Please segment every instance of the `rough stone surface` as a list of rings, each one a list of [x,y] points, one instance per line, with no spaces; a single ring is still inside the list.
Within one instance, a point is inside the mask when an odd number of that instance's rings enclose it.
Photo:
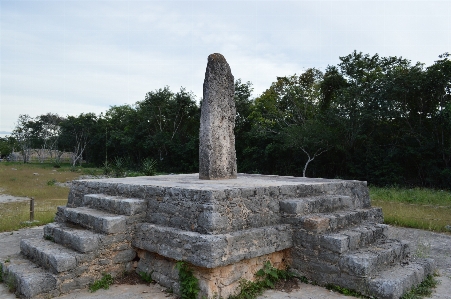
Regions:
[[[241,230],[279,224],[281,217],[280,209],[281,201],[286,199],[338,194],[350,197],[351,201],[358,202],[360,207],[365,208],[371,206],[366,182],[274,176],[270,176],[239,174],[237,179],[223,180],[199,180],[196,174],[186,174],[184,175],[171,175],[152,177],[143,177],[89,180],[78,181],[74,182],[70,192],[68,206],[76,207],[83,206],[84,194],[105,194],[109,196],[118,196],[147,199],[147,222],[160,225],[198,232],[204,234],[219,234]]]
[[[67,207],[59,207],[55,223],[47,225],[44,230],[45,239],[25,240],[21,242],[21,253],[48,270],[29,274],[24,268],[4,266],[5,271],[17,278],[20,296],[31,298],[53,297],[86,286],[101,277],[102,273],[116,274],[135,270],[151,273],[154,280],[178,293],[180,288],[176,261],[186,261],[199,281],[200,295],[209,298],[216,296],[227,297],[237,291],[240,279],[254,280],[256,271],[268,260],[277,267],[290,266],[293,271],[321,284],[330,283],[360,291],[368,295],[389,299],[394,298],[419,282],[435,268],[428,260],[411,259],[409,247],[406,243],[389,239],[380,208],[371,208],[366,182],[252,175],[239,175],[237,179],[201,180],[194,174],[114,179],[84,180],[73,183]],[[397,273],[396,280],[386,280],[391,270]],[[37,284],[47,282],[53,287],[44,289]]]
[[[237,172],[234,131],[236,112],[234,96],[234,79],[229,66],[225,58],[219,52],[209,55],[208,60],[203,88],[203,97],[201,109],[201,114],[199,140],[199,178],[209,180],[227,179],[236,178]]]
[[[32,260],[43,267],[49,269],[54,273],[58,273],[74,269],[77,267],[77,257],[79,254],[61,245],[50,242],[40,238],[38,239],[30,239],[22,240],[20,244],[21,252]]]
[[[186,261],[194,265],[209,268],[228,265],[244,260],[283,250],[292,247],[292,235],[290,225],[281,225],[238,231],[233,233],[216,235],[206,235],[150,224],[142,224],[138,229],[133,245],[138,248],[157,253],[160,255],[178,260]]]
[[[126,215],[134,215],[146,212],[146,201],[142,199],[126,198],[115,196],[109,196],[102,194],[89,194],[84,196],[83,201],[83,206],[111,212],[115,214]]]
[[[56,223],[50,223],[44,227],[44,237],[54,241],[55,242],[76,250],[83,253],[90,252],[99,249],[100,241],[102,235],[95,233],[87,230],[74,228],[60,224]]]
[[[236,292],[242,279],[253,281],[255,280],[255,273],[261,269],[265,261],[270,261],[273,266],[279,269],[284,269],[290,264],[290,249],[280,251],[241,261],[230,265],[217,267],[212,269],[203,267],[191,266],[194,276],[199,279],[200,293],[207,298],[227,298]],[[137,253],[140,258],[137,269],[137,273],[142,272],[151,273],[151,277],[162,285],[168,288],[172,288],[176,294],[180,287],[179,283],[178,272],[175,267],[176,260],[165,257],[148,251],[141,250]]]
[[[58,215],[66,221],[91,229],[96,232],[108,234],[124,232],[126,227],[126,217],[124,216],[112,214],[107,213],[93,209],[83,207],[75,208],[62,207],[58,207]]]

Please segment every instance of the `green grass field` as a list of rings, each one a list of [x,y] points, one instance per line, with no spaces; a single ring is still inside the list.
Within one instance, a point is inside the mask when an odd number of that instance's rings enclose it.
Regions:
[[[450,232],[451,222],[451,192],[443,190],[436,190],[424,188],[415,188],[411,189],[401,188],[390,188],[370,187],[370,196],[372,200],[372,205],[382,207],[385,223],[400,226],[416,228],[440,232]]]
[[[38,163],[32,163],[26,164],[14,162],[0,162],[0,194],[5,194],[22,197],[35,198],[35,219],[37,222],[32,224],[28,223],[30,206],[29,201],[0,203],[0,231],[11,231],[25,226],[34,225],[42,225],[53,221],[57,206],[66,204],[70,188],[58,186],[58,182],[62,183],[73,180],[84,174],[94,175],[98,175],[102,173],[102,169],[78,167],[73,169],[69,164],[64,164],[59,168],[54,168],[52,164]]]

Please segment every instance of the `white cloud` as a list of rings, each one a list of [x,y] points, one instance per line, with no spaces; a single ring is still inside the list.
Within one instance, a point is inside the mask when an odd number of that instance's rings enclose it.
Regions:
[[[253,82],[256,94],[260,94],[279,76],[298,74],[308,67],[324,68],[339,62],[339,56],[347,55],[354,50],[385,56],[401,56],[430,64],[443,52],[450,51],[451,5],[449,1],[208,1],[45,1],[0,0],[0,131],[11,131],[19,114],[37,115],[52,112],[62,115],[105,111],[111,105],[131,104],[143,99],[146,92],[169,85],[175,91],[182,86],[201,97],[203,79],[208,55],[217,52],[222,53],[230,64],[235,78]]]

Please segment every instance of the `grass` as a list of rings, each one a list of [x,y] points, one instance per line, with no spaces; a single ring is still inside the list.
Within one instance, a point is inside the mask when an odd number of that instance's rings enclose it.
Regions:
[[[30,205],[28,201],[12,202],[0,203],[0,232],[16,230],[23,227],[35,225],[42,225],[53,221],[58,206],[66,204],[69,192],[69,188],[60,186],[56,183],[61,183],[73,180],[84,174],[95,175],[100,175],[103,170],[96,168],[75,167],[75,169],[71,168],[70,164],[62,164],[60,168],[54,168],[52,163],[29,163],[25,164],[17,162],[0,162],[0,194],[6,194],[14,196],[33,198],[35,199],[35,218],[36,222],[30,223]]]
[[[74,180],[83,174],[101,174],[101,170],[93,168],[84,168],[78,167],[72,172],[69,164],[65,164],[58,168],[54,168],[52,164],[46,163],[26,164],[15,162],[0,162],[0,193],[23,197],[33,197],[37,200],[48,199],[58,199],[67,198],[69,189],[64,187],[60,187],[56,185],[57,181],[61,183]]]
[[[392,225],[422,229],[431,231],[442,232],[448,232],[451,225],[451,193],[447,191],[422,188],[407,189],[401,188],[390,188],[370,187],[370,196],[372,200],[372,205],[381,207],[384,214],[384,222]]]
[[[110,274],[108,274],[104,273],[101,279],[100,279],[89,285],[89,288],[90,292],[94,292],[102,288],[105,289],[109,289],[109,286],[113,284],[114,280]]]
[[[421,205],[425,205],[442,206],[451,207],[451,192],[444,190],[437,190],[425,188],[411,188],[413,189],[394,187],[379,187],[369,186],[371,200],[379,201],[398,202]]]
[[[24,227],[36,225],[42,225],[48,223],[53,222],[54,217],[58,206],[64,205],[67,203],[67,199],[61,199],[57,200],[43,200],[35,201],[35,223],[30,223],[29,213],[30,205],[28,201],[22,202],[0,203],[0,232],[11,231],[19,229]]]
[[[402,296],[401,299],[420,299],[426,297],[430,297],[432,293],[432,290],[437,286],[438,282],[438,280],[432,275],[428,275],[425,280],[422,281],[418,286],[414,288],[409,292]]]

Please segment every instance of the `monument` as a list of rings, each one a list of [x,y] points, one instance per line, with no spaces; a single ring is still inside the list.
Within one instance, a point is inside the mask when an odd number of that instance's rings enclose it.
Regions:
[[[85,288],[106,273],[119,276],[125,271],[145,272],[161,285],[180,294],[180,283],[176,263],[183,260],[191,269],[199,282],[200,293],[197,298],[225,298],[238,291],[240,279],[255,280],[255,274],[267,261],[279,269],[287,267],[292,271],[321,285],[332,284],[356,290],[364,294],[384,299],[398,298],[434,271],[433,260],[411,258],[408,244],[402,241],[387,239],[381,208],[372,207],[366,182],[346,180],[304,178],[285,176],[236,174],[233,127],[235,109],[231,100],[233,96],[233,79],[230,68],[222,55],[213,53],[209,57],[204,85],[204,98],[200,131],[200,173],[162,176],[79,180],[72,183],[67,206],[59,207],[54,223],[44,226],[44,238],[21,240],[21,254],[2,262],[5,277],[13,277],[17,287],[17,294],[24,298],[44,298],[56,296],[78,288]]]
[[[237,172],[234,131],[236,112],[234,96],[234,79],[229,66],[225,58],[221,54],[216,53],[209,55],[208,60],[203,88],[203,97],[201,109],[201,114],[199,140],[199,178],[212,180],[236,178]]]

